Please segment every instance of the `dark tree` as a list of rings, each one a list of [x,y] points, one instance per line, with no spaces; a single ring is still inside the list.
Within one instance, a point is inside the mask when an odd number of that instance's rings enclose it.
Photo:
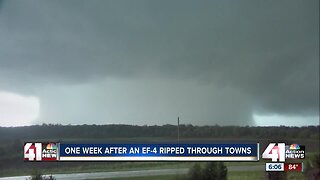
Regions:
[[[194,180],[226,180],[227,178],[227,168],[224,164],[223,162],[207,162],[202,168],[201,165],[198,163],[196,163],[189,171],[189,178],[187,179]]]
[[[190,180],[199,179],[203,179],[202,171],[201,166],[199,163],[195,163],[194,166],[193,166],[190,168],[188,176]]]
[[[221,162],[210,162],[206,164],[203,171],[204,180],[226,180],[227,178],[227,167]]]

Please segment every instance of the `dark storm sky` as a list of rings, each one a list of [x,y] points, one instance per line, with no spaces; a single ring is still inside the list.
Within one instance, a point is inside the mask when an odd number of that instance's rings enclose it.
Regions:
[[[319,0],[284,0],[276,1],[254,0],[228,1],[194,1],[170,0],[152,1],[148,0],[68,1],[16,1],[0,1],[0,91],[38,98],[40,103],[40,114],[32,123],[93,124],[123,123],[128,124],[174,124],[177,116],[181,116],[182,122],[200,125],[208,124],[233,125],[256,125],[254,115],[265,116],[280,116],[285,117],[280,124],[295,125],[289,120],[298,117],[305,119],[305,124],[315,124],[319,117]]]

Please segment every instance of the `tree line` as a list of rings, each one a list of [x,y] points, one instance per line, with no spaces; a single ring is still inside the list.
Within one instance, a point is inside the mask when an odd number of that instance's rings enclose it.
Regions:
[[[77,138],[81,139],[102,138],[129,138],[150,137],[177,138],[177,125],[168,125],[170,124],[159,126],[156,125],[152,126],[143,126],[114,124],[110,125],[71,125],[49,124],[43,124],[41,125],[19,127],[0,127],[0,140],[19,139],[64,139]],[[203,126],[185,125],[183,124],[179,126],[179,134],[180,138],[257,138],[261,138],[262,139],[271,137],[276,138],[290,137],[290,139],[319,139],[319,126],[293,127],[282,126],[274,127],[254,127],[246,126],[242,127],[238,126],[221,126],[217,125],[211,126]]]

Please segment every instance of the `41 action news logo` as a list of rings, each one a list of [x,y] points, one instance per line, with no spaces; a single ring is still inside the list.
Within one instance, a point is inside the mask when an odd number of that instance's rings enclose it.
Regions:
[[[263,159],[271,159],[273,163],[274,162],[277,162],[279,159],[279,162],[285,162],[285,159],[304,159],[305,157],[305,146],[299,145],[297,144],[285,145],[285,143],[270,143],[263,153],[262,156]]]
[[[58,157],[58,143],[25,143],[24,146],[24,160],[27,161],[56,161]]]

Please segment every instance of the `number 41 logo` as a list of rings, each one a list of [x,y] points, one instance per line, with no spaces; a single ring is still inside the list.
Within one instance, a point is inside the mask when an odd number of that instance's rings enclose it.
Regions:
[[[24,160],[27,161],[41,161],[42,159],[41,155],[42,147],[42,143],[25,143],[24,148]]]
[[[277,162],[278,159],[280,163],[285,161],[285,143],[277,143],[279,145],[276,145],[276,143],[271,143],[270,143],[263,153],[262,156],[263,159],[272,159],[272,162]]]

